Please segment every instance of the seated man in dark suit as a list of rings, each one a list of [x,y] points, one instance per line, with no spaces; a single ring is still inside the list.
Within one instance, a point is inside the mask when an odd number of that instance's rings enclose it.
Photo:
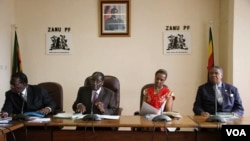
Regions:
[[[244,112],[244,108],[243,107],[241,98],[237,88],[231,84],[225,83],[222,80],[223,76],[223,72],[222,68],[218,66],[213,66],[209,71],[209,81],[202,85],[198,88],[196,97],[195,101],[193,105],[193,111],[195,115],[209,116],[215,114],[215,109],[217,109],[217,112],[230,112],[236,116],[243,116]],[[216,89],[218,89],[218,92],[215,92]],[[217,99],[216,103],[215,105],[215,99]],[[217,107],[214,106],[217,105]]]
[[[47,91],[43,88],[37,85],[32,85],[28,84],[28,80],[27,76],[23,73],[19,72],[12,75],[11,78],[10,85],[11,83],[11,89],[6,92],[5,95],[5,101],[1,110],[2,114],[3,117],[12,116],[10,115],[15,115],[27,112],[32,112],[36,111],[42,113],[46,115],[54,112],[56,105],[52,100],[49,95]]]
[[[104,74],[100,72],[94,72],[91,77],[91,86],[83,86],[79,88],[76,100],[75,101],[72,106],[73,110],[78,113],[89,114],[95,114],[112,115],[116,114],[116,112],[118,108],[116,103],[115,96],[113,91],[107,88],[103,87],[104,79]]]

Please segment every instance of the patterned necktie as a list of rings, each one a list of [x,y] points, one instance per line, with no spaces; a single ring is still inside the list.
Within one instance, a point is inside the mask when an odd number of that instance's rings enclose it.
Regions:
[[[223,103],[223,99],[221,91],[219,87],[217,85],[216,90],[216,96],[217,100],[220,105]]]
[[[96,101],[98,97],[98,93],[96,92],[94,92],[94,94],[92,102],[95,102]]]

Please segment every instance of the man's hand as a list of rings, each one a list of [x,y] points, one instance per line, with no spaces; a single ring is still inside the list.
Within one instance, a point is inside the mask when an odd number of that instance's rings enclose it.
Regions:
[[[7,112],[3,112],[0,114],[1,116],[1,118],[5,118],[8,117],[8,113]]]
[[[204,116],[207,117],[211,115],[207,112],[201,112],[201,116]]]
[[[51,111],[52,110],[48,107],[44,107],[46,108],[39,109],[41,110],[37,111],[46,115],[50,113]]]
[[[104,104],[101,102],[96,102],[95,105],[103,114],[105,110],[104,108]]]
[[[233,116],[238,117],[240,117],[237,113],[233,112],[232,111]]]
[[[75,112],[84,113],[86,111],[86,107],[81,103],[80,102],[77,106],[77,111]]]

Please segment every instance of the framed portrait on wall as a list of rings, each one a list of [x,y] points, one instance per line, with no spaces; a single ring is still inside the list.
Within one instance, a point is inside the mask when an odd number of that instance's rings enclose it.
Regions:
[[[99,18],[100,16],[99,20],[100,36],[124,36],[130,36],[130,0],[99,0]]]

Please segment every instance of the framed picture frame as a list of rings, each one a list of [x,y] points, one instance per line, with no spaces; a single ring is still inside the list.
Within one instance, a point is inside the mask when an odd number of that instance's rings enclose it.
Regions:
[[[129,37],[130,35],[130,0],[99,0],[99,20],[100,36],[103,37],[108,36],[115,37],[113,36],[122,37],[126,36]]]
[[[165,55],[176,54],[191,54],[191,33],[188,31],[166,31],[163,33],[164,39],[164,53]]]
[[[73,50],[72,43],[72,34],[70,33],[57,33],[50,32],[46,33],[46,54],[49,55],[57,55],[61,54],[65,55],[72,54],[72,48]]]

